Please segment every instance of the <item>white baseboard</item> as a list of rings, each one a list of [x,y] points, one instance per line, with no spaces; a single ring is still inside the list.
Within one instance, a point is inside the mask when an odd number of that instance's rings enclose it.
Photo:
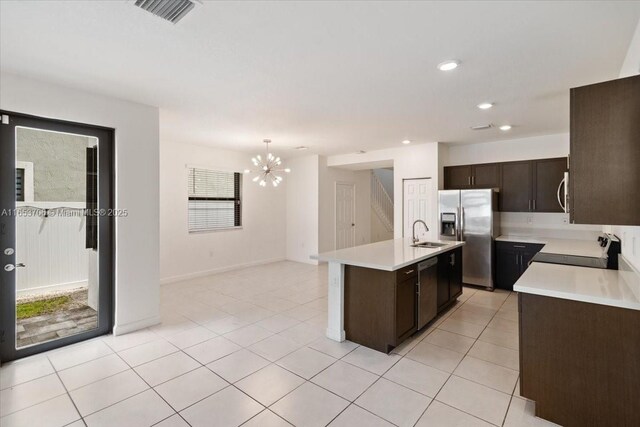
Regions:
[[[311,259],[309,259],[290,257],[286,257],[286,260],[296,262],[313,265],[319,265],[319,261]]]
[[[152,326],[156,325],[161,323],[161,319],[159,315],[129,323],[121,325],[115,325],[112,332],[114,336],[122,335]]]
[[[328,338],[338,342],[344,342],[346,338],[346,334],[344,330],[335,330],[327,328],[326,333],[326,335]]]
[[[17,295],[20,296],[34,294],[40,294],[49,292],[62,291],[80,288],[88,288],[88,280],[83,280],[81,281],[64,283],[35,287],[20,289],[17,290]]]
[[[276,262],[285,261],[286,257],[279,257],[275,258],[239,264],[235,264],[230,266],[221,267],[214,269],[185,274],[183,275],[167,277],[160,280],[160,284],[164,285],[197,278],[204,277],[229,271],[267,264]]]

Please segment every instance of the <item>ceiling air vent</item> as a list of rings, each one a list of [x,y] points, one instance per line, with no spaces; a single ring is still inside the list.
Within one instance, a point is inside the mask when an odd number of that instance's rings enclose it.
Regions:
[[[473,130],[484,130],[489,129],[493,127],[493,124],[485,124],[481,125],[473,126],[470,128]]]
[[[136,0],[135,5],[163,19],[175,24],[179,21],[189,12],[195,7],[194,0]]]

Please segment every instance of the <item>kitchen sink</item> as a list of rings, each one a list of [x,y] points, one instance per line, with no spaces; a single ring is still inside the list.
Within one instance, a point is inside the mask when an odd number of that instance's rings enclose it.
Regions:
[[[422,242],[414,244],[410,245],[413,247],[428,248],[438,248],[443,247],[447,245],[446,243],[426,242]]]

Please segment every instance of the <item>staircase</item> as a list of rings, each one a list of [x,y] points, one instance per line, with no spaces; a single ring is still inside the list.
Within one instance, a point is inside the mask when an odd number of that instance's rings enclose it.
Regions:
[[[371,204],[372,208],[388,232],[393,232],[394,226],[394,203],[393,201],[376,175],[372,171],[371,176]]]

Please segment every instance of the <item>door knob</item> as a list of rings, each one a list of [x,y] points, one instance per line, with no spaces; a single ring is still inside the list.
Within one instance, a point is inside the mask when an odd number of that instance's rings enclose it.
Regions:
[[[10,272],[16,269],[17,268],[23,268],[27,266],[23,263],[18,263],[14,265],[12,264],[7,264],[4,266],[4,270],[8,272]]]

